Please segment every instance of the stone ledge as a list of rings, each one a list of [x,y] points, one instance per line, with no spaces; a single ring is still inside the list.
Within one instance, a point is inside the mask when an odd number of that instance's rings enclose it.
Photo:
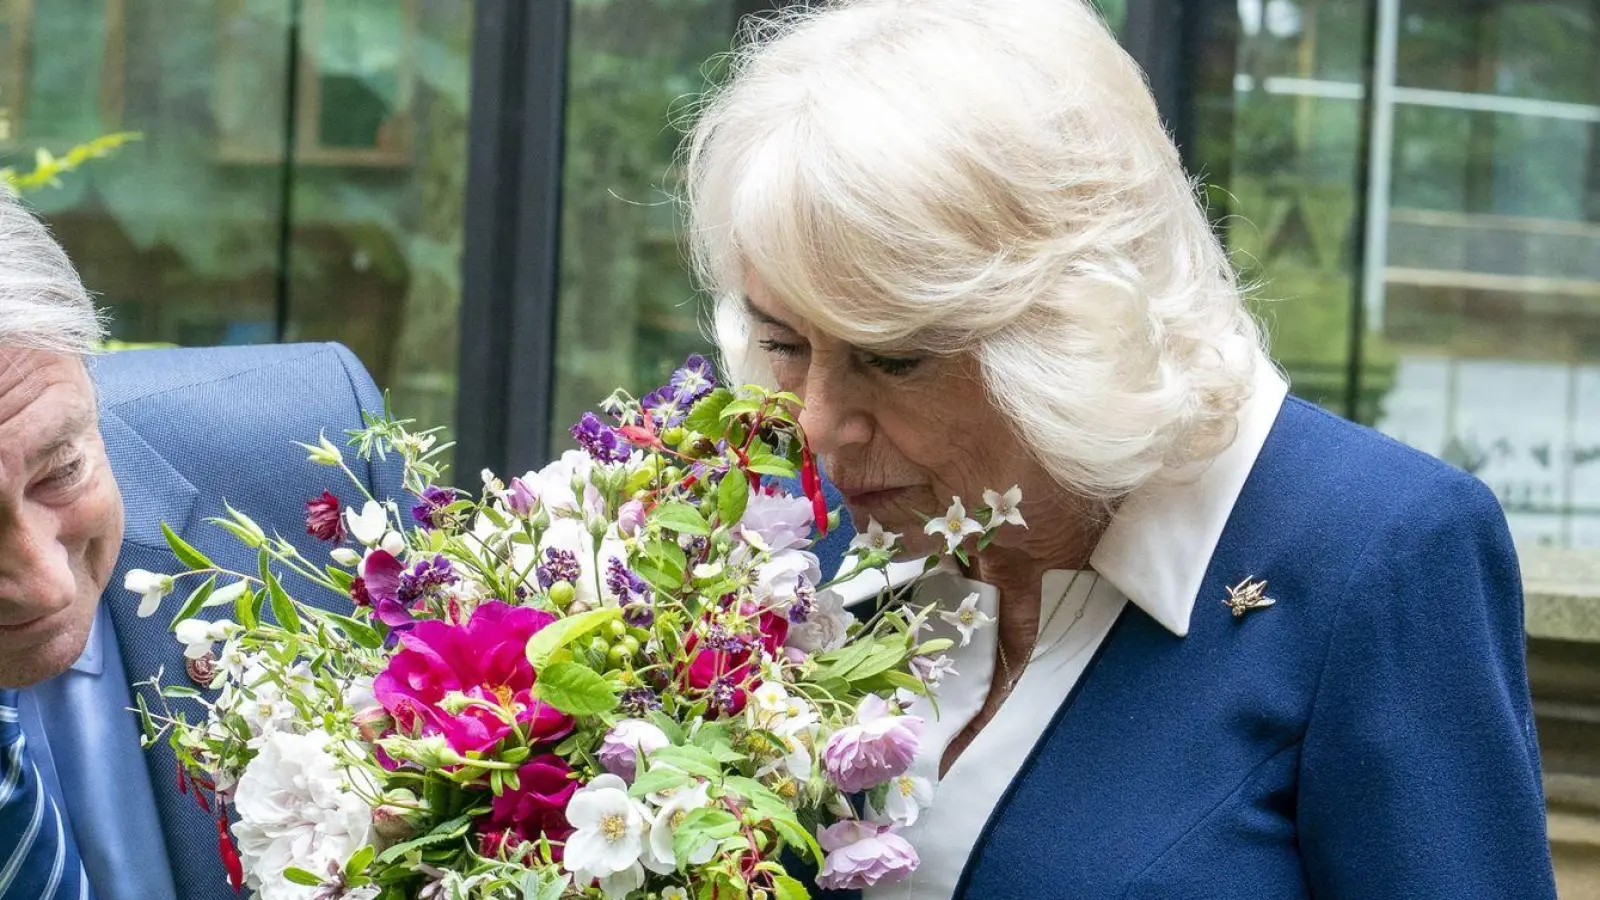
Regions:
[[[1592,643],[1600,643],[1600,550],[1530,547],[1519,550],[1523,575],[1525,599],[1525,627],[1530,638]]]

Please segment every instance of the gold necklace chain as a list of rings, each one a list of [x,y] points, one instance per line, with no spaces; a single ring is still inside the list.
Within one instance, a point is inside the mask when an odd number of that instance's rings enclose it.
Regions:
[[[998,659],[1003,671],[1004,685],[1000,699],[1002,703],[1013,690],[1018,681],[1037,654],[1037,640],[1034,648],[1022,665],[1013,673],[1005,652],[1003,641],[997,640]],[[1078,569],[1072,576],[1054,608],[1037,632],[1041,637],[1046,634],[1083,571]],[[1058,640],[1064,640],[1086,613],[1087,606],[1093,594],[1092,585],[1090,590],[1071,621]]]

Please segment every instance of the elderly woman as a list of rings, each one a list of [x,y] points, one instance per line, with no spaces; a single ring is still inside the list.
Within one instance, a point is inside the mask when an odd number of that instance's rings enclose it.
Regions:
[[[685,151],[694,260],[716,299],[719,342],[735,375],[774,383],[805,398],[803,424],[856,521],[902,534],[907,559],[943,545],[922,523],[943,520],[954,496],[975,508],[987,489],[1020,488],[1023,521],[924,594],[952,604],[946,633],[962,635],[913,772],[935,784],[931,806],[906,830],[922,861],[909,880],[867,888],[867,898],[1333,898],[1362,900],[1554,897],[1527,680],[1518,567],[1501,511],[1482,483],[1435,460],[1289,397],[1135,66],[1083,0],[856,0],[789,15],[762,28],[733,58],[730,78],[702,107]]]

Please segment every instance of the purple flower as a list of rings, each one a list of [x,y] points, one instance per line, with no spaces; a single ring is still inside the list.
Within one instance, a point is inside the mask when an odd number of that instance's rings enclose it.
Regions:
[[[644,525],[647,519],[647,515],[643,503],[636,500],[629,500],[621,505],[618,511],[617,520],[619,530],[623,536],[634,537]]]
[[[536,576],[542,588],[549,589],[553,584],[563,581],[576,584],[581,577],[581,566],[575,554],[568,550],[557,548],[548,548],[545,553],[545,560],[536,567]]]
[[[710,393],[717,386],[712,364],[699,354],[693,354],[685,361],[684,365],[675,371],[670,378],[669,385],[685,403],[690,405]]]
[[[515,515],[522,517],[527,517],[531,514],[538,499],[533,490],[519,477],[512,477],[506,496],[506,503],[509,510]]]
[[[687,416],[690,405],[672,386],[668,385],[653,391],[641,398],[641,408],[655,420],[658,428],[666,428],[681,424]]]
[[[456,501],[457,495],[453,489],[429,485],[424,491],[420,501],[412,507],[411,513],[415,522],[425,529],[440,527],[443,523],[443,510]]]
[[[809,545],[813,526],[813,510],[810,501],[805,498],[780,494],[772,496],[759,491],[750,496],[746,509],[736,529],[747,544],[776,553]]]
[[[618,433],[615,429],[603,422],[593,412],[586,412],[577,424],[572,427],[570,431],[576,442],[596,461],[602,463],[625,462],[631,456],[631,447]]]
[[[787,617],[792,624],[805,624],[809,619],[814,603],[814,591],[811,586],[802,582],[795,587],[794,595],[787,610]]]
[[[654,624],[654,609],[647,603],[631,603],[623,607],[623,620],[626,625],[633,628],[648,629]]]
[[[823,766],[829,777],[846,793],[855,793],[872,788],[904,773],[911,764],[917,752],[923,721],[920,717],[891,714],[886,701],[876,695],[868,694],[858,706],[854,724],[844,727],[832,735],[823,752]]]
[[[630,570],[616,557],[611,557],[608,564],[606,586],[609,592],[623,605],[648,599],[650,595],[650,586],[639,576]]]
[[[633,716],[642,716],[661,707],[661,701],[653,691],[644,687],[634,687],[623,690],[620,699],[620,706],[624,711]]]
[[[893,884],[904,880],[920,865],[920,859],[914,848],[890,826],[879,826],[856,820],[845,820],[825,829],[818,829],[818,841],[827,856],[817,878],[817,885],[826,890],[858,890],[882,884]]]
[[[369,551],[359,566],[361,593],[372,606],[375,618],[394,629],[401,629],[413,625],[413,620],[408,605],[400,600],[400,586],[406,571],[405,566],[393,555],[381,549]]]
[[[620,777],[630,784],[634,781],[639,757],[648,755],[671,744],[666,735],[658,726],[641,719],[626,719],[619,722],[608,731],[595,757],[607,771]]]
[[[432,560],[425,560],[415,565],[400,576],[397,592],[397,599],[403,604],[410,606],[440,589],[457,583],[459,579],[448,560],[440,554]]]

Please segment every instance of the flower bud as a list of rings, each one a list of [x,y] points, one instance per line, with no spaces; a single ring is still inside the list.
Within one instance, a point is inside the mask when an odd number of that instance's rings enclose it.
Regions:
[[[403,538],[398,532],[390,531],[384,535],[380,543],[380,547],[393,556],[398,557],[402,554],[406,546]]]
[[[571,603],[575,596],[575,587],[570,581],[556,581],[549,589],[549,595],[552,603],[558,607],[564,607]]]
[[[528,517],[533,510],[537,502],[535,494],[521,478],[514,477],[511,481],[506,499],[507,507],[512,513],[520,517]]]
[[[361,737],[370,743],[377,741],[395,727],[395,721],[385,709],[378,707],[361,712],[354,717],[353,722]]]
[[[382,839],[391,844],[410,839],[418,833],[418,822],[420,811],[387,804],[375,808],[372,814],[373,829]]]
[[[332,467],[340,466],[344,462],[340,450],[328,440],[325,435],[320,435],[318,447],[305,444],[300,444],[308,453],[308,460],[314,464]]]
[[[357,565],[361,561],[361,556],[354,549],[343,547],[332,550],[330,555],[335,562],[342,566],[349,567]]]

